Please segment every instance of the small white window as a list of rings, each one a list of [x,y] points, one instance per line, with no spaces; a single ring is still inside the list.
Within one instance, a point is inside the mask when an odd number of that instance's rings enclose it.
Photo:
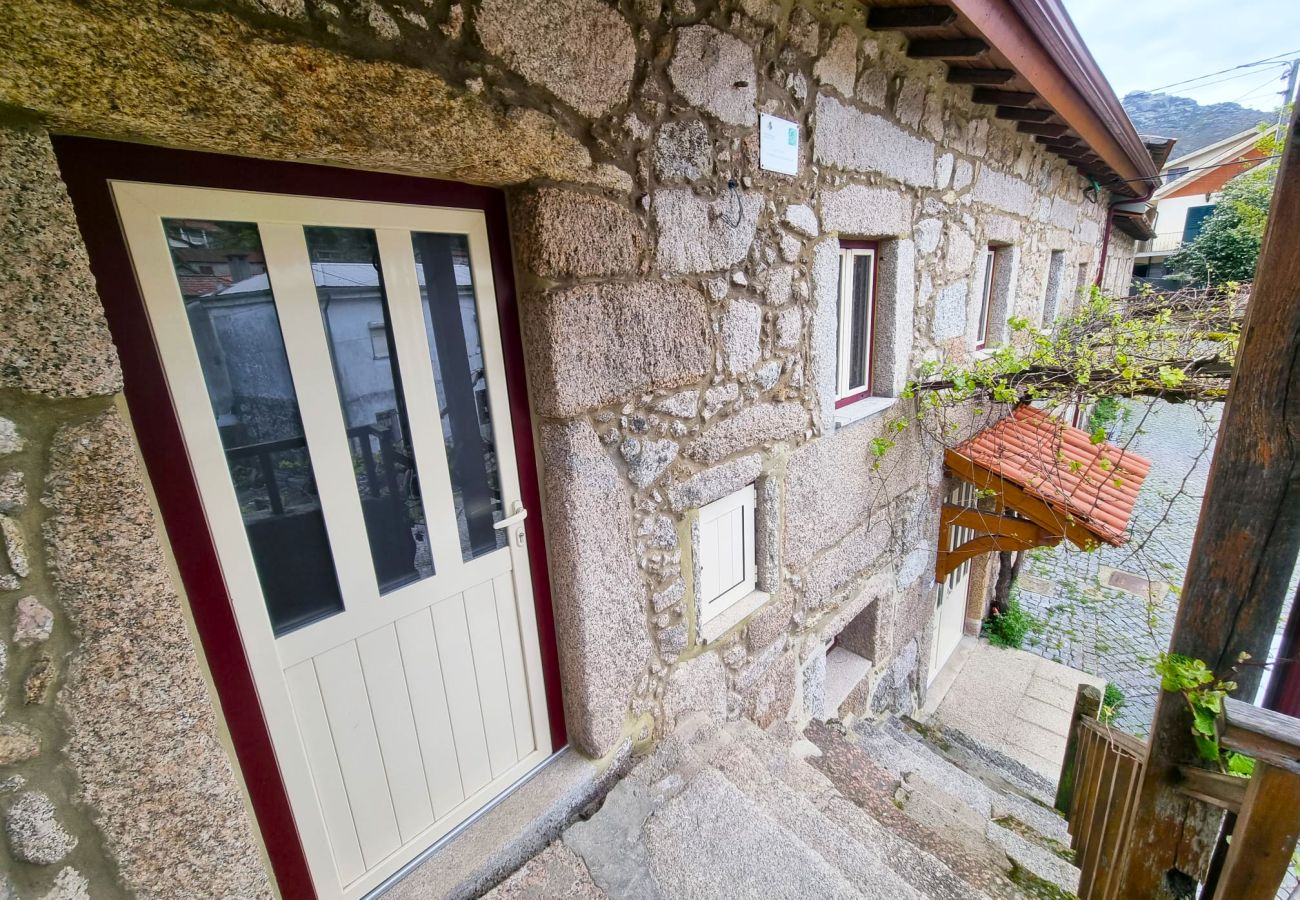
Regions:
[[[981,287],[979,314],[975,344],[977,349],[984,348],[987,342],[990,314],[993,297],[993,289],[997,254],[994,248],[990,247],[986,249],[983,280]]]
[[[697,591],[699,620],[702,625],[757,590],[757,575],[755,536],[756,487],[752,484],[699,509],[698,580]]]
[[[871,394],[871,373],[873,357],[876,262],[877,249],[875,244],[863,242],[841,242],[841,274],[838,309],[838,333],[836,407],[842,407]]]

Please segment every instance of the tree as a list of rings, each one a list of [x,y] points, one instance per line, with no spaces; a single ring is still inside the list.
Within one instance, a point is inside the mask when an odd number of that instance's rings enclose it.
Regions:
[[[1238,176],[1227,183],[1214,209],[1206,220],[1199,234],[1170,257],[1167,265],[1178,276],[1198,285],[1219,284],[1229,281],[1247,281],[1253,277],[1261,246],[1277,169],[1276,164],[1265,164]]]

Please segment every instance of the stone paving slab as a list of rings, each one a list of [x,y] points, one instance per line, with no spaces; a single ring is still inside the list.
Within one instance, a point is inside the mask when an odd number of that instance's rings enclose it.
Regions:
[[[1024,651],[997,648],[985,641],[967,637],[967,652],[953,655],[953,664],[961,667],[956,673],[941,673],[934,683],[952,681],[945,695],[929,697],[921,718],[961,731],[975,741],[1020,762],[1054,784],[1058,778],[1078,684],[1091,683],[1103,690],[1104,680]]]
[[[559,897],[568,900],[607,900],[607,895],[596,886],[582,860],[571,850],[559,841],[551,844],[501,884],[485,895],[483,900],[554,900]]]

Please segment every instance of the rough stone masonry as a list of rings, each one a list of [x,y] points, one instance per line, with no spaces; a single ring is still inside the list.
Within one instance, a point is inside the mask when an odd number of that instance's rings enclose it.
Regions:
[[[1088,203],[1076,173],[944,81],[942,65],[906,59],[899,37],[866,31],[859,4],[826,0],[353,0],[100,0],[15,0],[0,41],[0,564],[0,872],[0,888],[33,897],[118,896],[270,896],[258,835],[164,548],[121,403],[122,376],[47,133],[65,131],[289,161],[313,161],[501,186],[509,193],[533,414],[539,426],[555,611],[570,737],[581,752],[599,758],[629,739],[648,745],[688,709],[767,723],[817,710],[827,641],[851,623],[869,632],[873,673],[849,701],[877,711],[913,703],[924,680],[933,599],[927,574],[943,486],[939,449],[906,430],[879,470],[869,464],[869,446],[914,410],[907,401],[853,422],[833,408],[839,239],[880,241],[878,392],[894,396],[920,361],[971,354],[984,246],[1013,248],[1001,315],[1041,316],[1052,250],[1065,253],[1061,309],[1097,264],[1106,203]],[[771,599],[724,633],[705,640],[695,617],[690,518],[698,506],[757,481],[762,511],[761,568]],[[759,168],[758,113],[786,117],[800,126],[799,175],[783,176]],[[1112,260],[1132,251],[1111,235]]]

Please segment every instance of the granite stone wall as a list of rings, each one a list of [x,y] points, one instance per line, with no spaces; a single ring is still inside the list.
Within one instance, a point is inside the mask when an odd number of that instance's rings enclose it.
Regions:
[[[3,852],[24,893],[74,896],[82,878],[121,894],[262,896],[269,888],[175,589],[168,578],[127,428],[112,401],[121,378],[44,128],[277,159],[311,161],[497,185],[508,189],[532,405],[541,447],[555,612],[570,737],[581,752],[600,758],[629,737],[645,745],[691,708],[767,723],[823,711],[826,642],[852,624],[857,646],[871,648],[873,671],[849,700],[859,710],[911,709],[924,683],[933,610],[932,571],[942,476],[940,445],[898,422],[916,417],[911,402],[834,409],[839,239],[879,240],[882,310],[876,384],[894,394],[922,360],[971,356],[984,249],[994,243],[1015,253],[998,314],[1041,317],[1052,250],[1064,252],[1062,311],[1096,269],[1107,201],[1088,203],[1078,174],[945,80],[942,64],[907,59],[900,37],[867,31],[859,4],[826,0],[99,0],[15,0],[0,42],[0,103],[40,127],[0,127],[4,224],[0,244],[0,497],[6,554],[0,623],[9,665],[0,749],[18,747],[0,770],[0,808],[14,825]],[[696,624],[691,520],[698,506],[757,481],[761,508],[760,567],[768,601],[719,635],[704,636]],[[790,118],[800,126],[798,176],[760,169],[758,113]],[[29,833],[56,849],[27,851]],[[1111,260],[1127,252],[1113,234]]]

